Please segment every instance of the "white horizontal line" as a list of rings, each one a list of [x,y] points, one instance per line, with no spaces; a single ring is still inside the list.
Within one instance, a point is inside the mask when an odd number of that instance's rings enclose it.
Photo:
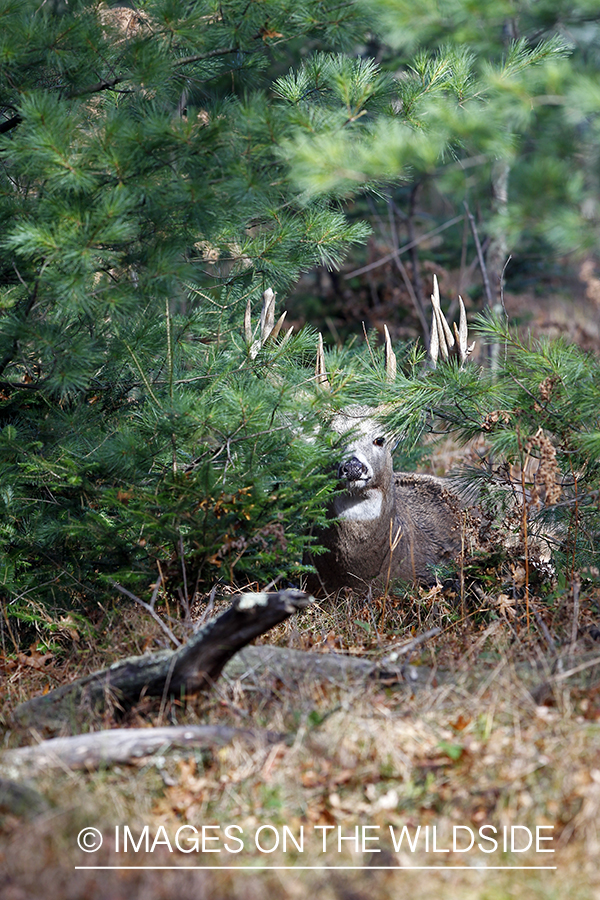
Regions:
[[[261,865],[239,866],[101,866],[89,865],[91,866],[75,866],[74,868],[80,870],[180,870],[283,870],[361,870],[365,871],[382,870],[390,871],[399,870],[439,870],[446,871],[450,869],[474,871],[479,872],[491,870],[556,870],[558,866],[462,866],[458,865],[410,866],[326,866],[277,866]]]

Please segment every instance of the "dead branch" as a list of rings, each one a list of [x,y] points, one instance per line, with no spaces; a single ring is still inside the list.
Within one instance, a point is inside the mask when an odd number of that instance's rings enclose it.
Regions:
[[[13,716],[19,725],[53,730],[75,722],[84,714],[87,718],[113,706],[123,710],[129,708],[144,696],[162,697],[187,695],[209,689],[219,677],[224,666],[235,653],[255,638],[310,604],[313,600],[306,593],[296,590],[284,590],[272,593],[245,593],[236,598],[229,609],[205,625],[188,643],[174,651],[168,650],[129,658],[115,663],[109,668],[89,675],[19,705]]]

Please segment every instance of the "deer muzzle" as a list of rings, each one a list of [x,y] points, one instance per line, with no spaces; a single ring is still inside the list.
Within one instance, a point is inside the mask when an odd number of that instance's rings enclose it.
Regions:
[[[338,477],[345,480],[350,483],[368,478],[369,474],[368,467],[355,456],[352,457],[338,466]]]

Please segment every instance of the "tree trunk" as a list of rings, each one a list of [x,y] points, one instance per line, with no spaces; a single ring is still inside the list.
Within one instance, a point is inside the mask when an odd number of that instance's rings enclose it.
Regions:
[[[486,266],[492,293],[492,309],[495,315],[500,316],[503,310],[502,297],[502,278],[508,255],[508,246],[507,231],[505,223],[508,215],[508,184],[510,172],[510,162],[506,159],[498,159],[492,167],[492,208],[497,217],[496,232],[492,235],[486,256]],[[492,370],[498,369],[500,346],[497,342],[491,346],[490,357],[490,363]]]

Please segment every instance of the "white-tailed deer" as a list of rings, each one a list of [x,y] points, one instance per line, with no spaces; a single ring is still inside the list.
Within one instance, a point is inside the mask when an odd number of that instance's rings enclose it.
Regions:
[[[449,489],[443,479],[421,474],[394,472],[392,458],[393,441],[373,416],[378,412],[369,407],[354,406],[333,417],[331,428],[340,435],[349,435],[336,474],[346,490],[334,498],[329,511],[332,525],[318,534],[318,541],[327,551],[312,560],[317,570],[317,576],[310,579],[310,587],[332,592],[344,587],[363,588],[373,581],[384,587],[393,579],[415,582],[431,582],[435,567],[456,558],[461,552],[464,513],[458,496]],[[467,327],[463,304],[460,299],[460,327],[452,333],[440,308],[438,285],[434,276],[432,339],[430,353],[434,367],[440,354],[445,360],[455,352],[463,364],[473,347],[467,347]],[[386,327],[386,370],[389,380],[394,378],[396,361]],[[319,344],[316,374],[317,384],[328,386],[321,341]]]

